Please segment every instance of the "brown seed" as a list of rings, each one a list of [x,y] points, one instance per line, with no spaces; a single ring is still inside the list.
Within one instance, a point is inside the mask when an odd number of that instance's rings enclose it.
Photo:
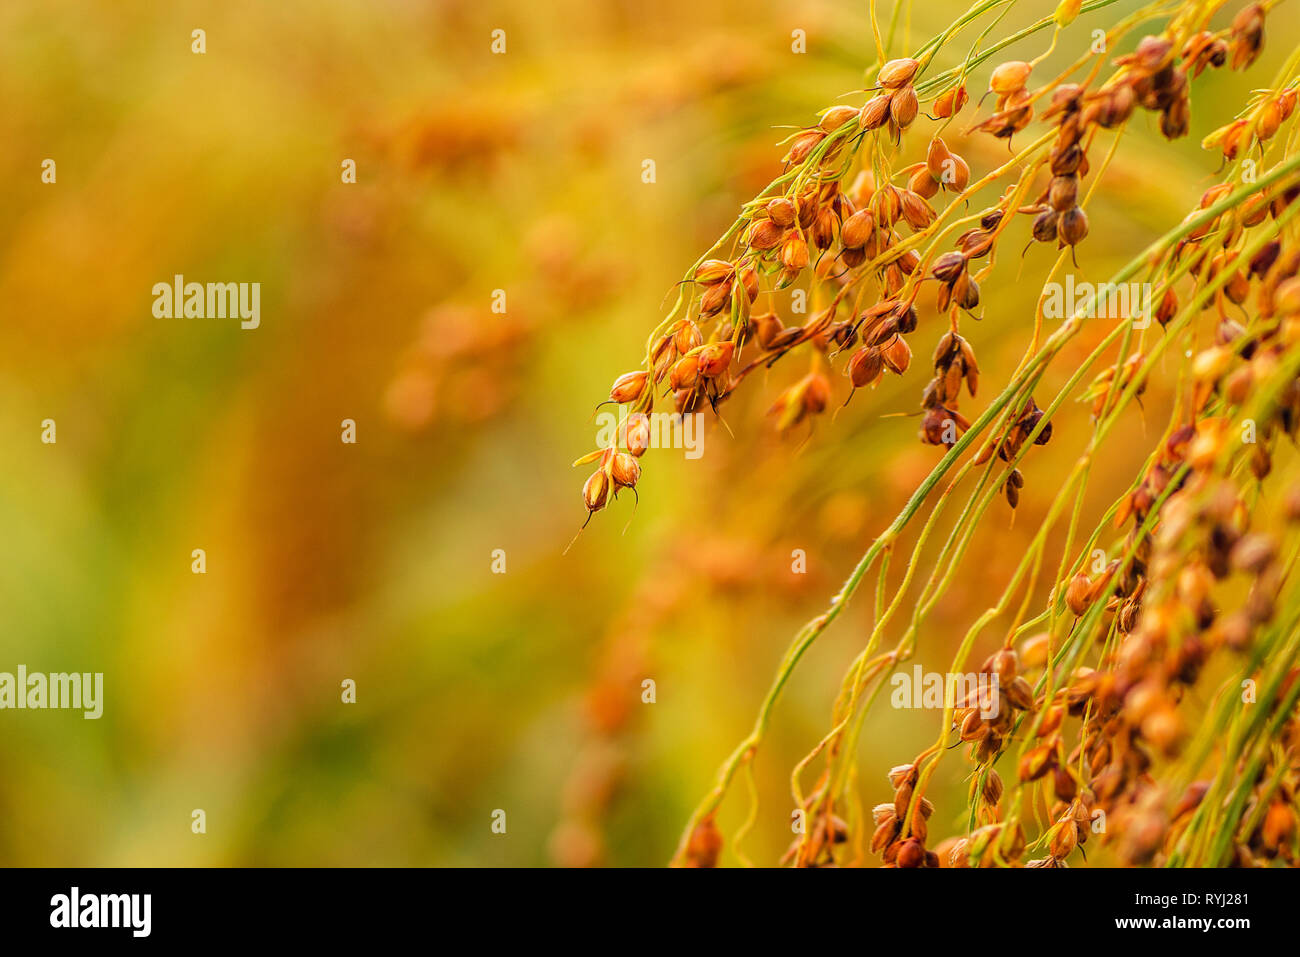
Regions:
[[[630,488],[635,487],[640,475],[640,466],[636,459],[630,454],[626,452],[618,452],[612,457],[610,474],[616,486]]]
[[[1185,100],[1180,100],[1169,107],[1162,115],[1160,121],[1161,133],[1170,140],[1177,139],[1187,134],[1190,126],[1190,108]]]
[[[977,761],[984,762],[990,761],[1000,752],[1002,745],[1002,738],[999,734],[990,733],[982,738],[978,744],[976,750],[976,757]]]
[[[648,373],[644,371],[637,371],[624,374],[616,380],[610,392],[610,396],[613,401],[620,403],[632,402],[639,398],[644,391],[648,378]]]
[[[897,221],[901,214],[901,205],[900,191],[891,185],[886,184],[875,193],[871,201],[871,209],[875,222],[880,226],[885,228],[892,227]]]
[[[708,344],[703,347],[698,355],[698,373],[705,378],[714,378],[724,373],[730,364],[735,350],[735,343],[728,340]]]
[[[1096,105],[1096,123],[1104,129],[1112,129],[1126,122],[1132,114],[1136,106],[1136,97],[1131,86],[1126,83],[1120,83],[1100,92]]]
[[[903,784],[914,785],[919,778],[919,772],[914,764],[905,764],[892,767],[887,775],[890,786],[896,789],[900,788]]]
[[[1248,271],[1248,275],[1252,277],[1263,276],[1267,274],[1279,257],[1281,250],[1280,241],[1272,240],[1261,248],[1251,259]]]
[[[872,214],[866,208],[856,212],[842,223],[840,234],[841,243],[848,249],[855,249],[863,247],[872,234],[874,224]]]
[[[789,150],[785,158],[786,162],[792,165],[799,165],[807,158],[826,136],[824,132],[818,129],[804,131],[794,137]]]
[[[1273,561],[1276,555],[1276,547],[1269,537],[1261,533],[1251,533],[1240,539],[1232,548],[1230,558],[1232,566],[1238,570],[1259,576]]]
[[[1069,770],[1058,766],[1053,773],[1053,789],[1058,799],[1067,802],[1073,801],[1078,791],[1077,782]]]
[[[1222,138],[1219,144],[1222,153],[1227,160],[1232,160],[1236,158],[1243,141],[1249,129],[1249,123],[1245,120],[1239,120],[1226,128],[1222,133]],[[1268,138],[1261,136],[1261,140]]]
[[[1164,754],[1172,756],[1176,751],[1183,732],[1182,723],[1176,710],[1171,704],[1151,712],[1141,723],[1141,730],[1143,737]]]
[[[1290,117],[1298,101],[1300,101],[1300,92],[1293,86],[1287,88],[1279,94],[1277,101],[1284,121]]]
[[[1050,169],[1054,176],[1076,175],[1085,157],[1082,147],[1077,143],[1072,143],[1064,149],[1052,152]]]
[[[926,857],[926,853],[921,841],[914,838],[910,838],[903,842],[897,854],[897,865],[901,868],[917,868],[923,865]]]
[[[1278,284],[1273,293],[1273,307],[1277,314],[1284,317],[1300,314],[1300,275],[1286,280]]]
[[[693,388],[697,382],[698,374],[698,355],[692,354],[683,357],[674,364],[669,375],[670,386],[675,391]]]
[[[695,270],[695,279],[702,284],[709,285],[724,281],[733,275],[735,268],[731,263],[720,260],[706,260]]]
[[[1008,96],[1013,93],[1024,88],[1032,68],[1030,63],[1023,61],[1009,61],[1001,64],[993,71],[990,80],[990,90],[1000,96]]]
[[[895,791],[894,802],[895,816],[901,822],[905,820],[912,797],[914,789],[912,783],[904,783]]]
[[[993,246],[995,239],[993,232],[982,228],[969,230],[957,240],[958,247],[964,257],[968,259],[982,258],[990,252]]]
[[[1226,297],[1236,305],[1243,305],[1250,291],[1250,281],[1238,270],[1234,270],[1232,276],[1225,285],[1223,290]]]
[[[1070,246],[1076,245],[1084,239],[1088,232],[1088,223],[1087,216],[1081,208],[1075,207],[1062,213],[1058,223],[1058,234],[1062,242]]]
[[[994,654],[989,660],[986,670],[998,676],[1000,682],[1004,687],[1009,685],[1017,678],[1019,665],[1018,657],[1013,649],[1003,648]]]
[[[1008,684],[1004,685],[1004,692],[1009,703],[1017,710],[1032,711],[1034,702],[1032,687],[1024,677],[1016,677]]]
[[[1073,704],[1084,703],[1093,696],[1100,684],[1101,679],[1099,674],[1093,669],[1085,667],[1077,668],[1072,677],[1067,696],[1068,700]]]
[[[936,345],[933,355],[933,361],[937,371],[958,360],[961,351],[960,347],[964,340],[950,329],[942,335]]]
[[[1044,632],[1030,637],[1021,643],[1019,656],[1023,666],[1026,670],[1032,670],[1042,667],[1046,664],[1050,642],[1050,633]]]
[[[1070,173],[1070,175],[1058,175],[1052,178],[1049,188],[1049,202],[1052,208],[1060,212],[1064,212],[1076,206],[1078,191],[1078,177]]]
[[[963,192],[969,184],[970,174],[969,166],[961,156],[953,154],[950,167],[939,179],[945,189],[956,192]]]
[[[1100,600],[1110,587],[1111,582],[1121,563],[1118,559],[1111,561],[1092,583],[1087,598],[1088,603],[1092,604]]]
[[[911,351],[905,340],[900,336],[895,335],[882,350],[883,359],[886,366],[893,372],[900,375],[906,372],[911,360]]]
[[[1077,845],[1077,828],[1073,820],[1068,820],[1056,826],[1049,847],[1051,855],[1058,860],[1068,857]]]
[[[756,270],[746,261],[742,266],[739,273],[739,277],[746,294],[748,300],[751,304],[756,300],[759,290],[759,278]]]
[[[971,843],[969,839],[965,838],[961,838],[954,843],[948,857],[949,865],[954,868],[965,868],[969,866],[970,862],[970,853]]]
[[[919,61],[909,58],[901,58],[886,62],[879,72],[878,79],[879,85],[888,89],[897,89],[910,83],[915,76],[919,67]]]
[[[964,85],[962,85],[947,91],[936,98],[933,111],[936,118],[944,119],[949,118],[959,112],[968,100],[968,94]]]
[[[872,810],[873,823],[878,824],[887,822],[893,825],[896,821],[894,806],[892,802],[884,802],[874,806]]]
[[[913,817],[910,827],[910,837],[923,844],[928,834],[928,825],[926,819],[926,815],[920,814]]]
[[[951,160],[953,155],[941,138],[937,136],[931,139],[927,150],[926,167],[933,179],[939,181],[947,168],[946,164]]]
[[[922,197],[909,190],[901,190],[900,194],[901,198],[901,208],[904,220],[916,231],[923,230],[936,220],[936,213]]]
[[[1066,604],[1074,615],[1081,616],[1086,612],[1090,604],[1090,597],[1092,586],[1091,580],[1086,573],[1081,571],[1072,578],[1066,592]]]
[[[749,232],[748,245],[755,250],[765,250],[774,248],[780,244],[786,230],[773,219],[764,219],[755,223]]]
[[[1053,91],[1049,105],[1042,115],[1044,119],[1064,114],[1064,118],[1060,123],[1063,136],[1073,127],[1069,122],[1071,115],[1077,113],[1080,108],[1084,88],[1078,84],[1071,83],[1059,86]]]
[[[969,311],[974,309],[978,306],[980,299],[978,283],[968,273],[963,272],[953,285],[953,300],[964,309]]]
[[[821,202],[819,191],[815,189],[810,189],[803,194],[797,202],[797,221],[799,226],[804,229],[810,228],[820,210]]]
[[[724,282],[709,287],[701,299],[701,313],[705,316],[712,316],[720,312],[730,304],[732,288],[732,282]]]
[[[641,456],[650,445],[650,425],[648,416],[644,413],[638,412],[629,416],[623,428],[624,445],[632,456]]]
[[[918,164],[915,170],[908,179],[908,190],[925,199],[933,198],[938,192],[941,185],[930,173],[925,165]]]
[[[857,116],[860,111],[856,108],[845,105],[841,105],[830,108],[822,115],[819,125],[821,129],[827,132],[831,132],[837,129],[845,123]]]
[[[890,119],[901,129],[907,129],[915,119],[919,111],[919,103],[914,87],[906,86],[894,93],[890,100],[889,111]]]
[[[1039,214],[1033,222],[1032,231],[1033,238],[1040,242],[1048,242],[1057,238],[1059,215],[1055,210],[1048,209]]]
[[[1155,318],[1162,327],[1166,325],[1177,315],[1179,308],[1179,302],[1176,294],[1171,286],[1166,288],[1155,313]]]
[[[1043,716],[1042,722],[1038,729],[1037,734],[1038,737],[1045,737],[1055,732],[1060,725],[1065,715],[1065,709],[1061,707],[1058,706],[1047,709]]]
[[[829,381],[823,376],[817,373],[810,373],[801,383],[804,407],[808,412],[819,413],[824,411],[829,402],[831,394],[831,387]]]
[[[885,848],[882,858],[885,865],[889,867],[897,867],[896,862],[899,850],[902,845],[902,841],[894,841]]]
[[[673,345],[677,352],[683,356],[702,344],[702,334],[697,325],[689,320],[682,320],[674,325]]]
[[[874,853],[880,853],[895,837],[897,829],[896,819],[892,815],[892,805],[891,808],[891,818],[877,824],[870,841],[870,850]]]
[[[959,730],[959,736],[964,741],[976,741],[989,733],[990,727],[981,717],[978,710],[971,709],[962,721]],[[936,445],[942,444],[941,440],[930,443]]]
[[[813,241],[813,245],[819,249],[825,249],[830,247],[834,240],[836,218],[829,207],[824,207],[816,218],[810,231],[810,235]]]
[[[609,489],[609,480],[606,472],[602,469],[591,474],[584,485],[583,492],[584,502],[588,511],[593,512],[601,509],[606,505]]]
[[[1242,69],[1251,65],[1262,47],[1265,14],[1263,4],[1255,3],[1241,10],[1234,18],[1231,25],[1232,43],[1232,69]]]
[[[1020,760],[1018,767],[1018,776],[1021,781],[1031,781],[1039,779],[1052,768],[1054,760],[1054,752],[1051,744],[1044,744],[1036,747],[1025,753]]]
[[[1267,851],[1275,854],[1283,847],[1290,844],[1296,832],[1296,812],[1282,800],[1275,800],[1270,805],[1260,829],[1261,839]]]
[[[796,234],[791,234],[782,245],[780,253],[780,259],[783,266],[790,270],[800,270],[807,266],[809,261],[808,244]]]
[[[862,108],[859,115],[859,124],[862,129],[868,131],[875,130],[882,126],[888,121],[891,98],[891,94],[885,93],[872,98]]]
[[[801,327],[792,327],[790,328],[784,328],[774,335],[768,349],[771,351],[779,351],[788,348],[800,340],[803,336],[804,332]]]
[[[936,297],[936,310],[941,313],[948,311],[952,303],[952,288],[951,284],[942,284],[940,287]]]
[[[723,843],[722,833],[710,814],[694,827],[687,844],[686,857],[689,866],[700,868],[713,868],[717,866]]]
[[[878,381],[882,373],[883,367],[883,361],[880,351],[874,348],[864,347],[856,352],[851,358],[848,364],[847,371],[852,383],[855,388],[860,388]]]
[[[765,207],[771,220],[777,225],[783,228],[788,228],[794,224],[796,213],[794,202],[785,197],[779,197],[770,201]]]
[[[1001,779],[994,770],[990,768],[984,780],[982,791],[982,795],[986,803],[994,805],[998,804],[1003,793],[1003,785]]]
[[[948,368],[942,380],[943,394],[944,405],[950,404],[955,405],[959,399],[963,379],[962,368],[956,362]]]
[[[1172,56],[1174,51],[1171,42],[1163,37],[1148,34],[1141,39],[1134,53],[1126,57],[1120,58],[1121,62],[1134,64],[1141,70],[1152,73],[1163,67]]]

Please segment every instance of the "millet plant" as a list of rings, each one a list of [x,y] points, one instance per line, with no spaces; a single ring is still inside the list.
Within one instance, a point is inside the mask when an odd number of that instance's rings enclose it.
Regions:
[[[614,443],[578,460],[595,467],[582,491],[589,519],[639,482],[653,411],[715,411],[758,370],[802,360],[808,371],[771,403],[777,429],[790,430],[882,380],[928,360],[918,438],[943,454],[902,510],[867,549],[829,605],[794,636],[748,735],[731,754],[686,826],[672,863],[714,867],[725,842],[715,816],[738,774],[751,772],[778,699],[804,654],[874,575],[874,620],[864,645],[845,671],[826,733],[790,773],[794,806],[806,822],[782,861],[795,866],[1059,866],[1084,860],[1092,837],[1130,865],[1222,866],[1294,861],[1300,761],[1300,582],[1300,490],[1269,483],[1276,445],[1300,428],[1300,153],[1294,122],[1300,50],[1202,145],[1223,157],[1220,177],[1187,216],[1109,278],[1114,285],[1138,281],[1150,287],[1150,321],[1101,315],[1090,300],[1051,326],[1041,304],[1017,369],[992,397],[962,326],[993,292],[985,282],[1007,243],[1016,256],[1028,241],[1058,249],[1049,282],[1091,241],[1088,207],[1134,115],[1150,112],[1169,141],[1189,133],[1191,84],[1255,63],[1273,2],[1227,10],[1220,0],[1153,2],[1113,24],[1102,43],[1056,75],[1042,77],[1043,63],[1080,12],[1105,9],[1116,0],[1063,0],[1055,15],[995,41],[989,39],[1013,0],[981,0],[911,56],[892,59],[871,5],[878,61],[860,103],[835,105],[788,139],[783,171],[685,275],[672,308],[650,335],[641,367],[616,378],[609,397],[628,413]],[[893,667],[915,655],[923,624],[960,572],[979,521],[998,498],[1013,510],[1033,489],[1033,450],[1052,441],[1054,416],[1072,398],[1090,402],[1092,428],[1025,552],[1009,559],[1009,582],[962,637],[948,671],[995,675],[995,702],[948,694],[933,744],[887,772],[893,799],[865,813],[856,802],[858,736]],[[1083,503],[1092,467],[1152,376],[1174,373],[1176,402],[1124,493],[1092,524]],[[969,796],[959,833],[932,835],[929,789],[938,766],[960,754],[968,764]],[[1055,394],[1045,392],[1044,373],[1086,326],[1099,340]],[[977,171],[948,144],[968,135],[1006,140],[1006,162]],[[778,314],[771,292],[806,281],[816,308],[799,324]],[[1000,50],[1052,31],[1038,59],[999,61]],[[1212,656],[1234,662],[1220,686],[1197,686]],[[987,658],[973,658],[979,637],[1008,617],[1004,635]],[[967,27],[981,31],[968,53],[950,56],[955,37]],[[919,523],[911,554],[898,554],[901,531]],[[924,148],[924,161],[901,166],[904,147]],[[1048,555],[1049,535],[1065,537],[1059,562]],[[738,847],[758,814],[754,807],[732,842]],[[954,515],[950,532],[933,538],[941,515]],[[888,569],[905,559],[902,581],[889,585]],[[918,303],[942,323],[919,322]],[[1285,520],[1260,528],[1265,511]],[[1256,697],[1242,708],[1243,681]]]

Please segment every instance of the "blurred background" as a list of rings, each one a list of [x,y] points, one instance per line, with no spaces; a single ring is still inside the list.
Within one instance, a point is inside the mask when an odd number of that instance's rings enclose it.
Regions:
[[[574,459],[595,447],[593,410],[617,375],[636,367],[674,283],[780,168],[781,138],[863,84],[874,54],[866,3],[800,0],[469,2],[290,0],[275,3],[7,0],[0,8],[0,450],[0,670],[104,672],[104,717],[88,722],[76,711],[0,711],[0,863],[15,865],[662,865],[722,758],[746,734],[791,634],[817,612],[940,455],[915,439],[927,356],[943,323],[923,311],[912,371],[784,438],[763,412],[804,367],[778,365],[728,404],[693,461],[677,449],[647,452],[638,508],[624,495],[562,553],[585,517]],[[1193,207],[1221,164],[1198,141],[1235,114],[1296,44],[1295,26],[1272,16],[1263,57],[1248,74],[1215,71],[1194,83],[1192,135],[1167,145],[1149,115],[1138,114],[1096,200],[1076,276],[1100,281]],[[825,733],[842,672],[868,635],[871,601],[862,596],[809,653],[787,688],[756,766],[761,811],[746,851],[759,863],[774,863],[790,840],[789,768]],[[1019,511],[996,503],[966,568],[921,635],[919,661],[942,671],[960,636],[998,591],[1088,434],[1088,406],[1070,402],[1048,447],[1030,454]],[[1020,359],[1051,250],[1035,246],[1020,260],[1008,245],[985,289],[982,322],[965,321],[986,385],[965,411],[974,419]],[[179,273],[194,281],[261,282],[261,323],[154,317],[152,286]],[[877,707],[860,742],[865,804],[889,797],[884,772],[934,740],[936,714]],[[1131,479],[1169,412],[1169,391],[1154,383],[1096,474],[1087,501],[1093,519]],[[894,55],[912,51],[966,8],[941,0],[904,9]],[[937,778],[935,837],[961,829],[965,784],[957,760]],[[1081,16],[1050,61],[1060,68],[1134,3]],[[963,137],[945,134],[978,176],[1005,158],[1005,143]],[[997,28],[1001,36],[1052,12],[1052,2],[1020,0]],[[1084,336],[1045,381],[1053,393],[1090,344]],[[721,816],[729,834],[746,813],[743,782]],[[1044,32],[1006,51],[1006,58],[1036,56],[1049,42]],[[946,69],[975,39],[966,33],[939,61]],[[42,420],[57,422],[57,444],[41,443]],[[206,550],[206,575],[190,571],[195,548]],[[341,442],[342,420],[356,421],[356,444]],[[491,53],[492,30],[505,30],[506,53]],[[642,160],[656,160],[656,183],[642,183]],[[202,808],[207,833],[191,833],[191,811]],[[806,31],[807,53],[792,53],[792,31]],[[56,160],[57,182],[41,182],[43,160]],[[356,184],[341,182],[343,160],[356,161]],[[192,30],[206,31],[206,53],[192,53]],[[641,703],[644,679],[656,681],[656,703]],[[356,681],[356,704],[340,701],[344,680]],[[792,572],[793,549],[807,553],[806,574]]]

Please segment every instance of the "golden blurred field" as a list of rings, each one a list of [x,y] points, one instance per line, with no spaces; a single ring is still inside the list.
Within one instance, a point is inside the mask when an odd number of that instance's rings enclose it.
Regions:
[[[105,673],[104,717],[88,722],[75,712],[0,712],[0,863],[12,865],[658,865],[667,861],[690,811],[751,721],[791,633],[819,610],[941,454],[915,441],[923,368],[886,383],[789,438],[777,437],[763,412],[800,369],[778,365],[708,429],[698,461],[666,449],[648,453],[635,514],[629,499],[598,515],[564,555],[585,514],[573,460],[595,446],[594,410],[616,375],[636,366],[675,282],[780,168],[781,138],[863,84],[874,55],[865,3],[759,0],[546,3],[295,0],[266,4],[6,1],[0,8],[0,213],[5,224],[0,272],[0,668]],[[1080,248],[1078,273],[1099,281],[1192,209],[1221,164],[1199,141],[1233,115],[1297,45],[1297,27],[1281,13],[1252,72],[1209,75],[1194,85],[1192,135],[1172,145],[1139,115],[1090,207],[1093,238]],[[760,815],[746,849],[756,862],[774,862],[789,841],[789,769],[824,734],[843,669],[863,642],[872,600],[864,592],[795,672],[757,765]],[[920,635],[921,661],[942,661],[995,593],[1086,438],[1088,408],[1072,403],[1027,469],[1022,507],[993,509],[963,573]],[[1004,382],[1023,352],[1050,249],[1002,256],[980,322],[966,324],[988,382]],[[261,282],[261,324],[153,316],[151,287],[178,274],[200,281]],[[933,740],[935,714],[880,708],[869,719],[860,757],[867,804],[889,797],[883,772]],[[1096,470],[1087,502],[1098,511],[1131,481],[1172,394],[1154,382]],[[917,47],[965,8],[942,0],[915,6],[899,25],[901,50]],[[1054,4],[1023,0],[1002,21],[1006,34],[1051,12]],[[938,830],[959,829],[965,785],[955,765],[941,783],[956,798]],[[1001,163],[1003,144],[961,142],[974,168]],[[1136,6],[1123,2],[1079,19],[1080,37]],[[722,814],[729,833],[744,815],[743,788]],[[1069,356],[1044,382],[1053,392],[1069,373]],[[57,421],[57,444],[41,443],[42,420]],[[206,550],[207,574],[190,572],[194,548]],[[506,30],[507,53],[490,52],[492,30]],[[790,52],[794,29],[807,31],[807,54]],[[357,443],[340,442],[341,421],[356,421]],[[206,810],[207,833],[191,833],[193,809]],[[357,703],[340,702],[343,680],[356,680]],[[206,30],[206,53],[191,52],[191,30]],[[793,550],[807,553],[807,574],[791,573]],[[357,183],[341,182],[343,160],[356,160]],[[57,182],[41,182],[44,159],[57,161]],[[656,681],[656,703],[640,702],[644,679]],[[645,158],[656,160],[657,182],[641,182]],[[1079,57],[1064,38],[1053,64]],[[1010,51],[1041,52],[1045,36]]]

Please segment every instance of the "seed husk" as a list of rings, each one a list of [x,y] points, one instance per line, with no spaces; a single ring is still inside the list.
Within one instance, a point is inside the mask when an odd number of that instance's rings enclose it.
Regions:
[[[1032,67],[1027,61],[1007,61],[995,68],[990,79],[990,90],[1000,96],[1007,96],[1024,88]]]
[[[914,87],[906,86],[894,93],[889,103],[889,118],[901,129],[907,129],[915,119],[919,111],[919,103]]]
[[[878,75],[878,81],[879,85],[888,89],[897,89],[911,83],[917,72],[920,63],[916,60],[909,58],[899,58],[885,63]]]
[[[867,102],[862,108],[859,115],[859,124],[862,130],[869,131],[883,127],[889,119],[891,98],[891,94],[880,94]]]
[[[1088,230],[1088,218],[1082,209],[1077,206],[1062,213],[1058,222],[1058,234],[1061,241],[1069,246],[1075,246],[1087,236]]]
[[[618,378],[613,385],[610,392],[610,398],[614,401],[620,403],[632,402],[640,398],[643,393],[649,377],[646,371],[635,371],[626,373]]]

